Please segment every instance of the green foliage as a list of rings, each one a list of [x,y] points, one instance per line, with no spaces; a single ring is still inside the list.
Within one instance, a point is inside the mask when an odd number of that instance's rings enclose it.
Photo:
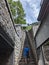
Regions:
[[[30,25],[22,28],[25,30],[29,30],[33,27]]]
[[[32,28],[31,24],[30,26],[28,26],[27,25],[26,30],[30,30]]]
[[[11,0],[8,0],[10,6],[10,10],[11,10],[13,16],[16,16],[16,2]]]
[[[20,1],[17,1],[17,10],[18,16],[21,16],[23,18],[25,16],[24,11],[22,5]]]
[[[10,4],[10,8],[13,16],[14,22],[17,24],[26,24],[25,15],[22,5],[20,1],[21,0],[16,1],[16,2],[12,0],[8,0],[9,4]]]
[[[26,27],[23,27],[24,30],[26,30]]]

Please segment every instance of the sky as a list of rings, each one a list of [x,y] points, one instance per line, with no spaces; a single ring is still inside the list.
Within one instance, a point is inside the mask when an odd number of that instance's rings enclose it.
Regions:
[[[30,24],[35,23],[33,22],[38,22],[37,19],[39,14],[40,8],[40,4],[41,0],[20,0],[23,6],[26,16],[25,19],[26,17],[26,22]],[[13,0],[15,1],[17,0]]]

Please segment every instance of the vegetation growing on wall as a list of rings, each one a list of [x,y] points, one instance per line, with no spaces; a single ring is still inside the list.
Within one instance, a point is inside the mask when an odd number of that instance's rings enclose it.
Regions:
[[[22,28],[25,30],[29,30],[33,27],[30,25]]]

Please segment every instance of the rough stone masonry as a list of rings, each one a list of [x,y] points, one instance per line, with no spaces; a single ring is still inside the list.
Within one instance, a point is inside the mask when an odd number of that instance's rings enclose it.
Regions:
[[[21,38],[16,33],[13,26],[13,24],[11,18],[10,18],[9,12],[8,12],[8,8],[7,8],[5,0],[0,0],[0,24],[6,32],[14,42],[15,44],[15,46],[14,46],[14,59],[13,59],[14,65],[18,65],[18,63],[21,57],[20,57],[21,56],[22,50],[21,50],[23,48],[24,40],[25,40],[25,32],[24,32],[21,30],[22,32],[21,33],[22,35],[21,35]],[[7,65],[10,65],[10,63],[8,63]],[[19,29],[19,28],[18,28]],[[21,29],[21,28],[20,28]],[[21,52],[21,53],[20,53]]]

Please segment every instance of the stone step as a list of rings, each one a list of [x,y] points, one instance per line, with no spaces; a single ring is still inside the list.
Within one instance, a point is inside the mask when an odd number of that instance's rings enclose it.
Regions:
[[[27,65],[35,65],[35,62],[33,58],[31,62],[30,60]],[[22,61],[22,59],[19,63],[19,65],[26,65],[25,61]]]
[[[34,59],[29,59],[30,62],[34,62],[36,60]],[[26,60],[22,59],[21,58],[20,62],[24,62]]]
[[[19,65],[37,65],[35,63],[34,55],[33,55],[31,47],[29,41],[28,37],[27,36],[24,44],[24,47],[28,46],[30,49],[29,60],[27,64],[26,64],[23,56],[23,51],[22,54],[21,59],[19,63]]]
[[[18,64],[21,65],[35,65],[35,63],[33,62],[27,63],[27,64],[23,62]]]

